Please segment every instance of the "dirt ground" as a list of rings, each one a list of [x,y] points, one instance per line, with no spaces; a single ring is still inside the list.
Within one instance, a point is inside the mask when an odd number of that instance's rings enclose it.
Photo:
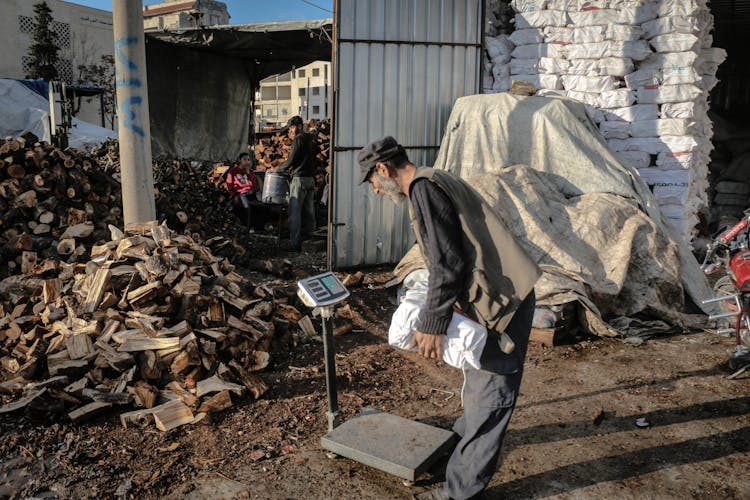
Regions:
[[[651,340],[637,347],[618,340],[587,340],[555,348],[533,344],[527,357],[522,392],[504,447],[502,464],[482,498],[750,498],[750,373],[729,381],[726,360],[732,340],[705,332]],[[349,460],[327,458],[318,443],[326,428],[326,407],[322,344],[312,341],[275,354],[270,368],[261,375],[271,389],[259,401],[246,397],[208,423],[181,427],[165,434],[153,428],[123,429],[115,413],[78,426],[59,418],[54,424],[42,414],[0,417],[0,498],[79,498],[112,497],[149,498],[368,499],[407,498],[440,480],[439,473],[429,474],[411,488],[398,479]],[[382,285],[388,278],[387,268],[367,269],[365,285],[353,289],[349,303],[361,316],[351,332],[336,337],[339,402],[344,420],[369,407],[447,428],[460,413],[461,371],[387,347],[387,327],[394,307]],[[295,256],[295,264],[311,273],[322,270],[323,253]],[[640,429],[634,422],[645,417],[650,426]],[[276,278],[253,274],[257,282]]]

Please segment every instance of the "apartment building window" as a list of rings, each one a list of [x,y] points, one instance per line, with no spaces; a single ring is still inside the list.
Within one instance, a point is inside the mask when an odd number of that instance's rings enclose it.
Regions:
[[[268,117],[274,117],[275,115],[275,109],[273,108],[267,108],[265,111],[265,115]]]
[[[306,75],[306,73],[304,69],[301,69],[297,71],[297,76],[300,78],[304,78]]]
[[[298,94],[300,97],[304,97],[306,94],[306,89],[304,88],[300,88],[298,92]]]
[[[312,111],[314,115],[316,115],[320,114],[320,106],[316,105],[313,106],[313,111]]]
[[[316,96],[320,95],[320,87],[313,87],[312,90],[312,95]]]
[[[313,68],[312,71],[312,76],[314,77],[318,77],[320,74],[320,69],[318,68]]]
[[[287,108],[281,108],[280,115],[281,116],[287,116],[289,113]]]

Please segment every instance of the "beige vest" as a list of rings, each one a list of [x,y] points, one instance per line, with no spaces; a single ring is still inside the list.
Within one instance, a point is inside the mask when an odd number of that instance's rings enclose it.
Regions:
[[[459,218],[463,240],[463,248],[472,270],[470,275],[466,277],[466,285],[458,300],[459,306],[491,331],[503,332],[521,303],[532,290],[542,272],[516,241],[492,207],[465,181],[452,173],[427,167],[418,167],[414,179],[425,178],[433,182],[444,191],[452,202]],[[424,254],[424,248],[412,208],[409,203],[410,218],[417,241]]]

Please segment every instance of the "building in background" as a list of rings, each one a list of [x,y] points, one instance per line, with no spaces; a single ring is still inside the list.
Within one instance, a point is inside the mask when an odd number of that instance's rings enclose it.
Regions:
[[[79,66],[101,63],[101,55],[113,55],[113,39],[112,12],[91,8],[59,0],[45,0],[52,11],[53,21],[50,28],[57,34],[58,45],[60,49],[57,69],[60,81],[70,84],[79,84],[80,73]],[[27,76],[29,62],[28,51],[32,41],[31,33],[34,26],[34,4],[41,2],[30,0],[1,0],[0,5],[0,17],[6,21],[0,33],[0,45],[3,49],[0,53],[0,77],[22,79]],[[80,109],[76,117],[95,124],[101,124],[101,113],[99,97],[81,98]]]
[[[144,6],[144,28],[148,30],[152,29],[156,30],[200,27],[201,26],[212,26],[229,24],[230,16],[225,3],[213,0],[197,0],[193,1],[175,0],[165,0],[164,2],[147,6]]]
[[[330,62],[316,61],[303,67],[294,69],[290,72],[271,76],[261,81],[259,89],[256,93],[255,114],[255,124],[257,132],[264,127],[273,127],[285,125],[288,119],[295,115],[301,116],[304,120],[311,119],[322,119],[330,117],[331,97],[331,67]]]

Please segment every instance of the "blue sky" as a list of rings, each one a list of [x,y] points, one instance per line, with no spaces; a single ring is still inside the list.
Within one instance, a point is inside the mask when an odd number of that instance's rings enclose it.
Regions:
[[[222,0],[227,4],[229,13],[231,17],[230,24],[237,24],[261,21],[272,21],[310,19],[319,19],[332,17],[332,12],[327,12],[310,4],[315,4],[331,11],[333,10],[333,0],[309,0],[309,4],[302,0]],[[66,0],[70,2],[110,11],[112,10],[112,0]],[[144,5],[149,5],[161,2],[163,0],[143,0]]]

